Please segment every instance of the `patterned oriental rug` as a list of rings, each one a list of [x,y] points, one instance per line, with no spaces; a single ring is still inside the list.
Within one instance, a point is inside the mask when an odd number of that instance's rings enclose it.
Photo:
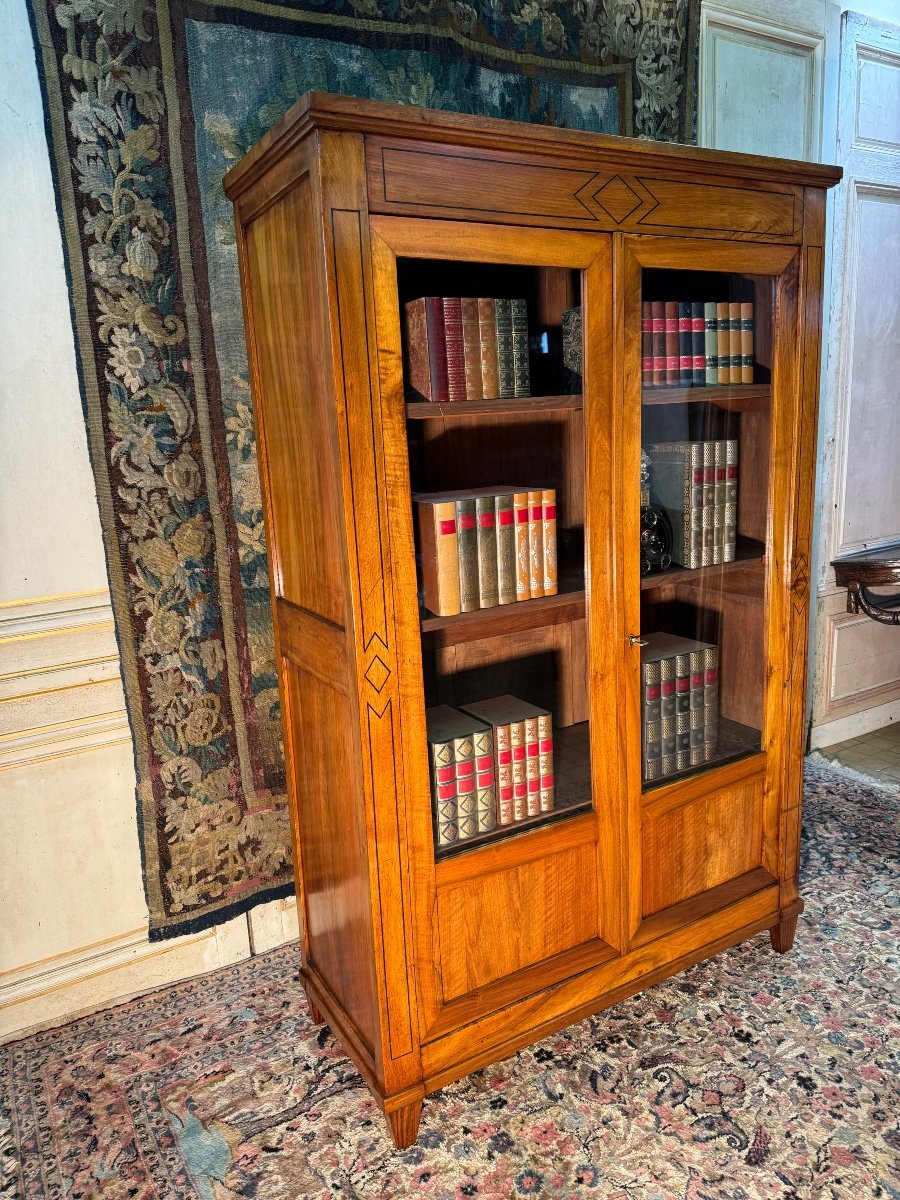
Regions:
[[[433,1200],[541,1198],[570,1200],[885,1200],[900,1194],[898,931],[897,796],[813,767],[808,769],[802,874],[807,905],[792,954],[775,956],[766,933],[426,1099],[418,1144],[395,1153],[380,1112],[327,1029],[313,1027],[296,981],[296,953],[289,947],[0,1049],[0,1091],[9,1098],[6,1168],[11,1196],[105,1200],[193,1200],[420,1197]]]
[[[456,0],[145,0],[30,0],[68,278],[80,380],[136,759],[139,826],[152,939],[200,929],[291,890],[291,863],[265,550],[231,211],[220,186],[223,174],[304,91],[313,89],[615,133],[693,142],[698,0],[532,0],[474,5]]]

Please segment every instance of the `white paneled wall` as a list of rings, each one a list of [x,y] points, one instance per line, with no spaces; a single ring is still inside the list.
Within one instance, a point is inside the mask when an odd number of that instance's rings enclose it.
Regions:
[[[296,909],[290,902],[275,902],[203,934],[150,945],[141,880],[132,745],[124,705],[100,530],[78,389],[74,346],[38,83],[24,0],[0,0],[0,105],[3,152],[0,156],[0,499],[0,1038],[237,960],[296,936]]]

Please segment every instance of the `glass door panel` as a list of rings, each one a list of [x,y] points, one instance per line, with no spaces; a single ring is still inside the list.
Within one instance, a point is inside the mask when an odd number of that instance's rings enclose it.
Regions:
[[[769,552],[774,283],[773,276],[645,268],[642,272],[640,637],[641,641],[641,769],[643,791],[760,750],[766,679],[766,577]]]
[[[402,337],[406,427],[418,590],[422,672],[431,790],[435,857],[444,858],[592,808],[585,592],[584,425],[580,373],[582,272],[573,268],[402,256],[396,259],[396,284]]]

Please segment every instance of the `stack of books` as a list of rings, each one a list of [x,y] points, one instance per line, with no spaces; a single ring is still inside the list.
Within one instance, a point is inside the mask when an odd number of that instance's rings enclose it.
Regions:
[[[652,464],[652,498],[654,503],[665,509],[672,526],[672,561],[690,569],[734,561],[736,554],[738,472],[736,439],[710,441],[683,441],[659,443],[645,447]]]
[[[414,493],[421,556],[424,607],[437,616],[447,616],[557,594],[556,491],[551,488],[509,486],[440,493]]]
[[[754,304],[747,302],[654,301],[642,301],[642,382],[644,386],[688,387],[751,384],[754,376]]]
[[[530,396],[530,380],[527,308],[524,298],[506,299],[427,296],[408,302],[405,306],[407,345],[408,385],[428,401],[445,402]]]
[[[496,828],[495,760],[493,734],[489,725],[458,709],[443,704],[426,710],[426,723],[432,783],[435,843],[440,847],[451,845]]]
[[[644,781],[653,781],[715,760],[718,752],[719,725],[718,648],[712,644],[663,633],[645,634],[646,643],[641,650],[642,704],[642,768]]]
[[[555,803],[552,718],[548,711],[510,695],[506,695],[463,706],[465,711],[492,729],[497,787],[497,825],[504,827],[553,811]]]

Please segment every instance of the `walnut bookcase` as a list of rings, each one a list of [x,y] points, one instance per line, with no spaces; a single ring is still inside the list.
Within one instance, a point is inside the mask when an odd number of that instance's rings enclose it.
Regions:
[[[379,1100],[398,1147],[415,1140],[424,1094],[766,928],[777,951],[789,950],[801,905],[797,881],[825,192],[840,176],[828,167],[618,139],[313,94],[300,101],[226,177],[234,207],[266,518],[302,933],[302,978],[315,1020],[326,1020]],[[557,488],[560,594],[449,618],[420,609],[411,492],[517,483]],[[552,710],[559,800],[552,818],[439,855],[433,844],[425,707],[507,693]],[[429,405],[404,388],[403,302],[422,294],[527,297],[533,397]],[[639,577],[641,442],[731,438],[739,445],[736,561]],[[643,779],[640,636],[654,629],[716,643],[723,738],[711,762],[647,784]],[[641,300],[751,299],[755,313],[755,382],[741,386],[649,388],[641,383]],[[582,392],[568,395],[562,370],[561,313],[583,306]]]

